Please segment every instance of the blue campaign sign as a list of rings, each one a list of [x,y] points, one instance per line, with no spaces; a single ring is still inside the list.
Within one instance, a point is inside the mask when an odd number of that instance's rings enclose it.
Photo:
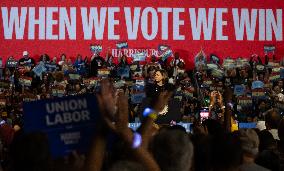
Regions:
[[[46,69],[43,62],[41,62],[36,66],[34,67],[32,71],[38,76],[41,76],[44,71],[45,73]]]
[[[171,46],[165,45],[160,44],[158,47],[158,51],[161,52],[165,51],[171,48],[169,47]]]
[[[102,45],[91,45],[91,48],[90,46],[91,51],[97,53],[102,51]]]
[[[90,145],[94,134],[95,125],[96,121],[100,115],[95,96],[87,94],[89,95],[76,96],[72,96],[61,98],[50,99],[30,102],[24,103],[23,110],[24,108],[24,120],[25,130],[27,133],[32,132],[43,132],[47,134],[53,157],[58,157],[66,155],[75,150],[79,152],[85,153]]]
[[[57,67],[56,64],[54,64],[46,63],[45,66],[48,72],[52,72],[56,70]]]
[[[131,97],[131,102],[134,104],[142,103],[142,101],[146,96],[144,92],[140,93],[132,94]]]
[[[147,54],[144,52],[140,52],[142,53],[137,53],[132,55],[133,59],[133,61],[145,61]]]
[[[220,58],[217,56],[213,54],[211,54],[210,56],[210,60],[212,63],[216,63],[215,64],[220,62]]]
[[[125,41],[120,41],[122,42],[118,42],[116,45],[117,48],[120,49],[128,48],[128,43]]]
[[[243,95],[245,91],[245,87],[242,85],[235,85],[234,90],[234,94],[237,96]]]
[[[284,79],[284,68],[281,68],[280,73],[281,80],[282,79]]]
[[[258,123],[253,122],[251,123],[238,123],[239,130],[240,129],[245,129],[256,128],[256,124]]]
[[[275,51],[275,46],[271,45],[265,45],[264,48],[264,52],[271,52]]]
[[[136,84],[132,86],[132,89],[138,91],[144,91],[145,86],[143,85]]]
[[[264,87],[264,83],[261,81],[257,81],[259,80],[252,82],[252,89],[262,89]]]
[[[124,68],[120,67],[119,69],[118,67],[117,74],[117,75],[121,77],[128,78],[129,76],[130,68],[126,67]]]
[[[172,50],[168,49],[169,50],[164,51],[161,55],[162,60],[164,61],[171,56],[172,56],[173,53]]]

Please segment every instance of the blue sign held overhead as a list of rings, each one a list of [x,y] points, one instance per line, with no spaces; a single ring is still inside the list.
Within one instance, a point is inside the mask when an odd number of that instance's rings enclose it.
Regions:
[[[128,48],[128,43],[125,41],[121,41],[123,42],[118,42],[116,45],[117,48],[120,49]]]
[[[158,47],[158,51],[162,60],[164,61],[171,56],[172,56],[173,53],[171,49],[170,50],[170,46],[166,45],[159,45]]]
[[[100,115],[96,99],[94,95],[86,95],[82,96],[72,96],[61,98],[43,100],[24,103],[23,110],[24,108],[24,117],[25,131],[29,133],[30,132],[35,132],[39,131],[47,134],[53,157],[58,157],[66,155],[75,150],[83,153],[87,151],[91,143],[93,134],[94,134],[95,124],[96,121]]]
[[[274,45],[265,45],[264,48],[264,52],[272,52],[276,50],[274,49],[276,49]]]
[[[220,58],[217,56],[213,54],[210,55],[210,60],[211,62],[216,64],[220,62]]]
[[[165,51],[171,48],[169,47],[171,46],[165,45],[159,45],[158,47],[158,51],[161,52]]]
[[[244,85],[235,85],[234,90],[234,94],[237,96],[243,95],[245,91],[245,89]]]
[[[264,87],[264,83],[261,81],[255,81],[253,82],[252,83],[252,89],[262,89]]]
[[[164,62],[167,58],[168,58],[172,56],[173,53],[172,50],[169,49],[167,50],[161,54],[161,57]]]
[[[147,54],[144,52],[140,52],[142,53],[137,53],[132,55],[133,59],[133,61],[145,61],[146,57]]]
[[[41,76],[43,72],[47,71],[46,70],[44,63],[40,62],[37,66],[34,67],[32,71],[38,76]]]
[[[91,45],[90,48],[91,51],[95,53],[97,53],[102,51],[102,45]]]

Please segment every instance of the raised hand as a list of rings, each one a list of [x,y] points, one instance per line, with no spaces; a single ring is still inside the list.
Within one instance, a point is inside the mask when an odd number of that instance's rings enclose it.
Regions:
[[[147,149],[149,142],[151,138],[156,132],[158,129],[158,125],[157,125],[153,122],[155,121],[153,118],[149,117],[147,117],[140,127],[140,132],[143,140],[142,142],[142,146]],[[156,112],[160,112],[165,106],[168,102],[171,96],[172,96],[172,92],[162,92],[157,99],[155,105],[154,103],[153,110]]]
[[[128,128],[128,99],[126,95],[122,92],[115,93],[109,81],[105,80],[101,84],[102,88],[101,93],[97,95],[99,104],[102,114],[103,119],[111,130],[118,134],[129,146],[128,147],[133,148],[133,141],[134,135],[130,128]],[[159,171],[160,169],[158,165],[153,158],[153,157],[144,146],[139,146],[134,148],[132,152],[137,161],[144,165],[147,170],[155,171]],[[155,109],[161,109],[166,103],[170,96],[169,94],[163,93],[159,98],[158,102],[160,102],[155,105]],[[94,154],[96,151],[100,149],[94,149]],[[99,167],[94,168],[102,168],[98,163]],[[117,105],[117,111],[115,109]],[[144,141],[143,137],[141,141]],[[107,113],[110,112],[110,114]]]
[[[102,115],[103,121],[105,122],[109,129],[118,134],[123,136],[124,139],[128,141],[132,141],[132,133],[130,129],[128,127],[128,97],[124,95],[124,93],[120,91],[116,91],[113,86],[111,82],[108,80],[102,80],[101,83],[101,91],[97,96],[98,102]]]
[[[212,91],[210,94],[210,106],[215,104],[216,102],[216,91]]]
[[[103,119],[106,123],[111,129],[115,129],[113,126],[112,122],[115,120],[115,115],[117,111],[117,109],[116,105],[117,99],[116,92],[113,86],[109,80],[105,79],[106,80],[102,80],[100,84],[101,84],[101,89],[100,93],[97,94],[97,97],[98,103],[102,116]]]

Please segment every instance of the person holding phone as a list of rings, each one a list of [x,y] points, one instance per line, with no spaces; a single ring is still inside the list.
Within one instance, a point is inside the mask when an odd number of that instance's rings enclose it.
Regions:
[[[210,99],[209,112],[210,116],[208,116],[212,119],[218,120],[222,121],[224,118],[225,108],[222,96],[220,92],[218,91],[212,91],[210,95]]]

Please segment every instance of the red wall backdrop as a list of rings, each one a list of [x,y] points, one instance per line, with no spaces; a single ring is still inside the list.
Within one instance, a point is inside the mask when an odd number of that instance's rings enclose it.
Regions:
[[[238,8],[240,14],[240,9],[248,8],[250,13],[252,9],[272,9],[276,19],[276,9],[283,10],[284,6],[283,0],[270,0],[272,1],[260,0],[249,1],[243,0],[237,1],[225,0],[221,1],[211,0],[178,0],[174,1],[170,0],[157,1],[151,0],[121,0],[117,1],[113,0],[88,1],[84,0],[70,1],[71,0],[53,1],[42,1],[44,0],[30,1],[23,0],[21,1],[1,0],[0,27],[0,55],[4,60],[8,57],[12,55],[17,58],[21,57],[24,50],[29,51],[30,55],[35,57],[45,53],[49,54],[51,57],[55,56],[59,57],[60,53],[65,53],[69,57],[73,57],[80,53],[84,56],[91,56],[89,46],[92,42],[103,45],[103,55],[108,47],[114,48],[118,40],[109,40],[108,35],[108,14],[105,23],[103,40],[96,40],[93,30],[93,36],[91,40],[85,40],[83,30],[81,12],[81,7],[117,7],[121,10],[114,14],[114,18],[119,21],[119,25],[115,25],[114,33],[121,36],[119,40],[126,40],[130,48],[144,48],[157,49],[159,44],[165,44],[171,46],[173,51],[179,51],[181,55],[185,60],[188,67],[193,66],[194,57],[202,47],[206,54],[214,53],[222,58],[229,56],[234,57],[248,57],[254,54],[264,55],[263,49],[264,45],[271,44],[276,46],[276,56],[278,60],[284,56],[283,31],[282,27],[281,39],[277,40],[276,39],[272,29],[272,41],[263,40],[259,40],[259,15],[258,10],[255,31],[255,36],[254,40],[247,40],[246,35],[243,40],[236,40],[232,8]],[[69,40],[67,33],[64,40],[39,40],[38,31],[38,26],[35,26],[35,40],[29,40],[28,35],[29,9],[27,12],[27,18],[25,24],[24,35],[22,39],[16,39],[15,30],[12,39],[8,39],[4,37],[3,16],[3,7],[7,7],[9,16],[11,7],[21,7],[35,7],[36,11],[36,18],[38,15],[38,7],[66,7],[69,13],[70,7],[76,7],[76,40]],[[168,18],[168,40],[162,40],[161,13],[157,13],[158,17],[158,23],[153,23],[158,25],[158,32],[153,40],[146,40],[143,36],[141,30],[141,19],[138,28],[138,35],[136,40],[128,40],[128,36],[126,26],[124,7],[131,7],[133,12],[135,7],[141,7],[141,12],[148,7],[152,7],[155,9],[163,7],[172,8],[183,8],[184,12],[180,13],[179,19],[184,21],[184,25],[180,25],[180,34],[185,35],[185,40],[173,40],[173,13],[169,13]],[[211,40],[205,40],[203,35],[200,40],[193,40],[189,8],[196,8],[196,14],[199,8],[206,8],[208,17],[208,12],[209,8],[225,8],[229,11],[223,14],[223,20],[228,22],[223,27],[223,35],[228,36],[228,40],[216,40],[216,10],[214,15],[212,36]],[[58,34],[59,30],[57,25],[53,25],[53,34]],[[55,12],[52,20],[58,20],[60,16]],[[149,24],[148,27],[150,34],[153,25]],[[283,26],[283,12],[280,21]],[[148,20],[151,24],[151,15],[149,15]],[[45,27],[49,27],[47,24]]]

